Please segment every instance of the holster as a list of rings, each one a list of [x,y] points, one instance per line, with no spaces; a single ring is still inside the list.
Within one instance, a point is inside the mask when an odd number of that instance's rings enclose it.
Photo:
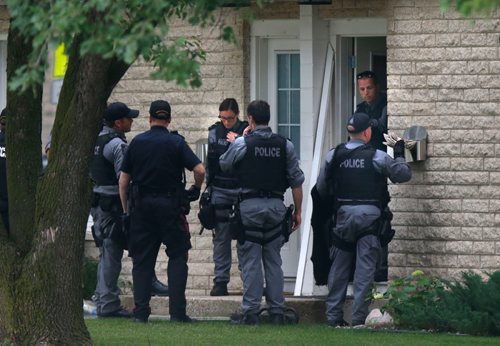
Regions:
[[[216,225],[216,215],[215,206],[211,202],[211,193],[207,191],[202,193],[200,198],[199,205],[198,219],[199,219],[203,229],[214,229]]]
[[[176,197],[178,205],[179,208],[182,214],[187,215],[189,214],[191,208],[190,207],[190,202],[188,198],[187,192],[183,186],[182,188],[178,188],[176,191]]]
[[[128,244],[126,235],[123,231],[123,226],[121,218],[123,212],[119,196],[117,195],[107,195],[94,193],[93,205],[97,206],[108,216],[99,218],[92,227],[92,233],[96,246],[101,247],[105,238],[111,239],[120,245],[124,249],[128,249]]]
[[[286,212],[285,217],[282,223],[282,234],[284,238],[285,243],[289,241],[290,234],[292,233],[293,221],[293,219],[294,205],[290,205],[287,209]]]
[[[393,214],[390,210],[389,207],[385,207],[382,211],[381,216],[379,220],[379,225],[378,234],[381,245],[383,247],[390,243],[395,235],[395,231],[396,230],[392,229],[391,222],[393,218]]]
[[[231,236],[232,239],[237,240],[240,245],[242,245],[245,241],[245,236],[240,212],[239,203],[238,203],[233,206],[233,207],[229,215],[229,229]]]

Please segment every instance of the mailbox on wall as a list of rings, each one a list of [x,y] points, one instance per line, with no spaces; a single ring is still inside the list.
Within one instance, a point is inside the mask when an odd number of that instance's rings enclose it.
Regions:
[[[406,162],[424,161],[427,157],[427,131],[425,127],[419,126],[412,126],[404,131],[403,138],[406,144],[405,152],[405,156]],[[393,158],[393,148],[389,146],[387,148],[387,153]]]
[[[403,139],[408,140],[415,142],[411,148],[405,150],[405,158],[407,162],[418,161],[422,161],[426,159],[427,155],[427,131],[425,127],[419,126],[413,126],[407,129],[406,129],[403,135]]]

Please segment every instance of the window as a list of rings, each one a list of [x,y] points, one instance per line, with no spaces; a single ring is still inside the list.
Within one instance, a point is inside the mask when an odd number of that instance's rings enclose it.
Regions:
[[[277,95],[278,133],[290,139],[294,145],[295,150],[300,160],[300,55],[297,53],[277,53],[277,79],[278,83]]]

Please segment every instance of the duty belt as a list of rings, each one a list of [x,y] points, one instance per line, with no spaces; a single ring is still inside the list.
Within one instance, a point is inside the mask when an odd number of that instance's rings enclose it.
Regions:
[[[377,200],[338,200],[338,206],[351,205],[372,205],[377,207],[380,208],[381,202]]]
[[[284,197],[282,193],[279,193],[271,191],[258,191],[256,192],[242,193],[239,198],[241,202],[242,201],[247,199],[258,198],[274,198],[279,199],[283,201]]]
[[[236,180],[232,179],[223,179],[216,177],[215,177],[212,184],[217,187],[221,188],[230,189],[234,189],[238,188],[238,184]]]

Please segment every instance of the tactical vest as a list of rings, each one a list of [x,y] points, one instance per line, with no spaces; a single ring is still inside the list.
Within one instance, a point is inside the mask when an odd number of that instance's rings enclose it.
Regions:
[[[106,134],[100,135],[97,139],[94,149],[93,157],[90,171],[91,177],[94,181],[95,185],[99,186],[118,185],[118,180],[115,173],[114,164],[106,159],[103,154],[103,150],[106,144],[110,142],[114,138],[118,137],[125,143],[126,141],[123,135],[115,132]]]
[[[335,150],[333,161],[329,168],[328,176],[333,178],[335,189],[335,196],[336,200],[348,200],[349,202],[340,201],[337,203],[358,204],[374,204],[381,208],[385,206],[388,202],[388,192],[386,178],[375,170],[373,163],[373,159],[376,149],[366,144],[353,149],[347,149],[345,144],[340,144]]]
[[[369,115],[370,119],[375,119],[379,120],[382,114],[383,109],[387,104],[387,98],[385,94],[379,94],[378,98],[375,103],[374,107],[370,107],[366,102],[359,103],[356,108],[355,113],[364,113]],[[386,152],[386,146],[382,144],[385,140],[381,131],[377,127],[372,127],[372,136],[369,143],[371,145],[375,148]]]
[[[223,172],[220,167],[219,163],[219,159],[226,151],[230,144],[226,139],[227,134],[231,131],[241,135],[246,127],[248,126],[248,122],[244,121],[239,121],[233,129],[226,129],[224,125],[220,122],[216,123],[209,128],[209,131],[215,129],[215,143],[210,143],[208,148],[207,159],[208,170],[210,174],[212,185],[223,188],[229,188],[233,189],[238,187],[237,180],[233,172]]]
[[[241,187],[248,188],[260,191],[277,191],[284,193],[289,185],[286,176],[286,139],[280,135],[274,134],[269,138],[265,138],[255,134],[251,134],[244,137],[247,149],[245,155],[238,165],[236,170]]]

